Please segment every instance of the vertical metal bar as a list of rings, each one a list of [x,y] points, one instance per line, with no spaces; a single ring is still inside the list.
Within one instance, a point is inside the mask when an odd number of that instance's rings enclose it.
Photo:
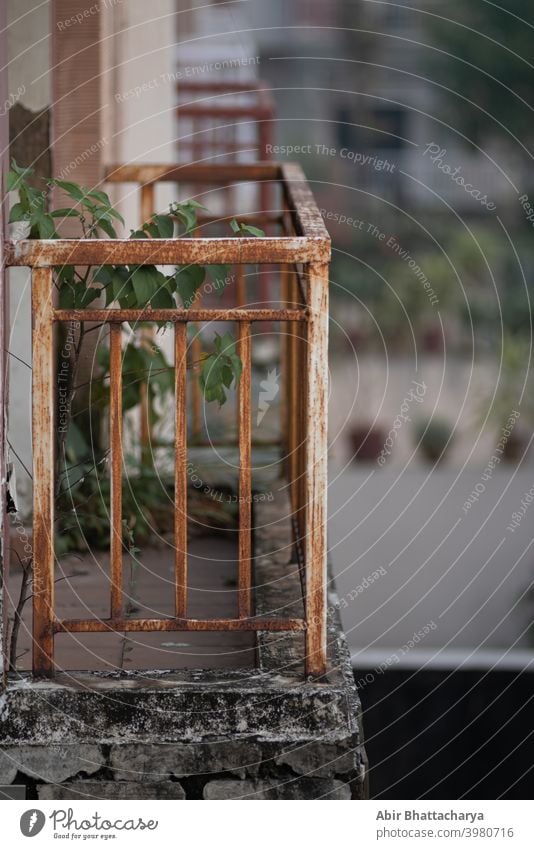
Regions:
[[[289,422],[289,472],[291,501],[293,513],[298,511],[298,475],[297,452],[298,442],[301,437],[298,431],[298,416],[299,390],[302,386],[303,375],[299,376],[298,365],[298,339],[299,327],[298,323],[291,322],[290,326],[289,349],[289,376],[291,389],[290,399]],[[297,287],[294,270],[290,271],[290,291],[289,298],[291,307],[295,307]]]
[[[271,122],[266,120],[260,120],[257,122],[258,128],[258,138],[260,154],[258,158],[260,162],[273,158],[268,152],[272,147],[269,143],[271,140]],[[261,181],[260,186],[259,199],[261,211],[265,212],[269,210],[270,206],[270,197],[272,189],[271,185],[265,181]]]
[[[191,344],[191,354],[193,362],[192,373],[191,396],[191,434],[192,438],[199,437],[201,432],[202,402],[201,394],[198,377],[200,372],[200,362],[202,351],[201,342],[198,325],[192,324],[194,335]],[[199,305],[202,301],[203,292],[201,287],[197,292],[190,306]],[[200,231],[194,230],[194,236],[198,236]]]
[[[53,630],[54,608],[54,474],[55,438],[54,413],[56,402],[54,395],[54,356],[52,298],[53,281],[51,268],[35,268],[32,273],[33,352],[32,365],[33,514],[33,672],[37,675],[51,675],[54,667],[54,641]]]
[[[251,324],[248,320],[239,324],[239,353],[242,363],[242,373],[239,386],[239,456],[240,460],[239,483],[239,559],[238,582],[238,613],[241,618],[251,616],[251,509],[252,493],[251,432]]]
[[[141,461],[143,465],[148,465],[150,460],[151,429],[150,425],[149,416],[148,379],[142,378],[140,386],[140,433]],[[152,216],[155,212],[155,183],[147,183],[142,185],[140,189],[141,195],[141,225],[149,221]],[[145,328],[142,333],[143,339],[149,343],[153,343],[154,337],[154,328]]]
[[[306,526],[305,549],[306,581],[306,669],[309,674],[322,675],[326,669],[326,545],[327,451],[328,335],[328,264],[310,264],[308,272],[308,301],[309,311],[307,347],[307,372],[306,461]]]
[[[193,440],[200,436],[201,428],[201,412],[202,402],[198,378],[200,367],[200,360],[202,351],[201,346],[201,341],[198,332],[197,324],[192,326],[195,334],[191,342],[191,355],[193,363],[191,371],[192,375],[191,392],[192,397],[191,414],[191,436]]]
[[[185,322],[176,322],[175,327],[175,352],[174,356],[175,376],[175,559],[175,614],[177,618],[185,618],[187,607],[187,450],[186,383],[187,326]]]
[[[245,267],[241,264],[235,265],[235,277],[236,285],[235,300],[237,308],[245,306],[246,297],[245,284]],[[241,393],[238,391],[236,399],[237,409],[236,414],[237,416],[238,428],[241,415]],[[231,298],[233,296],[229,293]]]
[[[142,185],[140,190],[141,194],[141,224],[147,223],[155,212],[155,187],[154,183],[147,183]]]
[[[121,618],[123,609],[122,548],[122,362],[121,325],[113,322],[110,327],[110,442],[111,464],[111,488],[110,545],[111,613],[111,618]]]
[[[289,457],[288,444],[289,430],[291,389],[289,377],[289,335],[292,330],[292,322],[281,322],[281,348],[280,352],[281,366],[282,397],[283,401],[280,405],[280,426],[281,430],[280,441],[285,462],[286,474],[289,478]],[[280,304],[282,309],[289,309],[289,270],[287,264],[280,267]]]
[[[306,451],[306,420],[307,390],[306,379],[299,384],[294,413],[296,421],[296,446],[295,450],[296,458],[296,484],[297,522],[301,542],[306,536],[306,506],[307,502]],[[296,374],[305,375],[307,367],[307,327],[305,322],[294,322],[296,338]]]
[[[241,307],[245,306],[246,302],[245,270],[245,268],[242,264],[236,265],[236,303],[237,307]]]

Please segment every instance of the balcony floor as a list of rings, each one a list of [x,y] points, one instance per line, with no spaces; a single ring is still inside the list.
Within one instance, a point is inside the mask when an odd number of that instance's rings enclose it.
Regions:
[[[126,634],[61,634],[56,636],[55,649],[57,668],[63,670],[105,670],[223,668],[250,668],[255,666],[255,634],[242,632],[187,632],[139,633],[131,632]],[[236,579],[237,575],[236,544],[227,534],[190,540],[189,561],[188,613],[193,617],[206,618],[233,617],[237,611]],[[107,618],[109,614],[109,558],[105,552],[95,552],[80,559],[71,557],[63,559],[62,571],[58,570],[56,586],[56,610],[59,618]],[[128,555],[123,559],[125,603],[132,602],[131,618],[161,618],[173,615],[174,579],[173,549],[170,545],[160,548],[147,548],[141,553],[134,584],[130,585],[130,568]],[[31,669],[31,605],[28,601],[18,641],[19,670]],[[11,599],[18,599],[21,576],[20,571],[13,569],[9,585]]]

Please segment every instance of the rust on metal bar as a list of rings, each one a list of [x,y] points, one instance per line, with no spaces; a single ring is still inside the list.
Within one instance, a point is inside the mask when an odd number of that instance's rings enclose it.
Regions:
[[[111,614],[113,618],[119,618],[123,611],[122,548],[122,350],[121,337],[122,329],[120,324],[112,324],[110,328],[110,409],[109,420],[111,464],[110,557],[111,589]]]
[[[175,502],[174,512],[175,524],[175,616],[182,619],[186,616],[187,600],[187,431],[186,406],[186,382],[187,324],[180,324],[175,326],[174,366],[175,370]]]
[[[104,322],[166,321],[171,323],[190,322],[230,321],[234,322],[249,321],[262,321],[266,320],[294,322],[307,319],[308,315],[307,309],[295,309],[287,310],[243,308],[213,309],[153,309],[149,307],[142,309],[86,309],[82,311],[78,310],[54,310],[53,315],[54,320],[62,322],[77,320]]]
[[[236,300],[238,308],[242,309],[246,303],[245,271],[245,267],[239,264],[236,268]]]
[[[284,462],[285,473],[289,480],[289,460],[288,443],[290,420],[291,396],[289,373],[289,338],[288,334],[292,328],[283,328],[280,349],[282,393],[284,401],[280,406],[281,443],[284,454]],[[289,268],[283,265],[280,271],[280,301],[284,308],[290,307],[289,294]]]
[[[230,181],[243,181],[280,180],[282,172],[280,164],[271,162],[252,163],[210,164],[196,163],[180,165],[153,164],[131,165],[110,165],[105,174],[105,182],[127,182],[142,184],[151,182],[198,183],[217,184],[226,183]]]
[[[148,223],[155,211],[155,186],[153,182],[147,182],[142,184],[140,190],[141,198],[141,220],[142,224]]]
[[[33,671],[35,675],[52,675],[54,664],[53,608],[54,604],[54,467],[55,445],[54,412],[56,405],[54,389],[54,355],[52,309],[52,297],[53,285],[51,269],[34,269],[32,276],[32,303],[33,321],[32,344],[32,397],[33,487]]]
[[[160,239],[118,239],[96,240],[92,239],[22,240],[15,242],[6,242],[6,265],[11,266],[36,266],[43,267],[71,265],[148,264],[155,265],[240,264],[308,262],[324,259],[324,247],[321,242],[301,236],[243,237],[221,237]]]
[[[120,619],[56,620],[54,627],[54,632],[84,633],[121,632],[141,632],[154,631],[159,632],[182,631],[303,631],[307,628],[305,620],[297,618],[276,618],[256,617],[254,618],[222,619],[201,620],[197,619]]]
[[[299,441],[302,437],[299,432],[299,424],[297,415],[300,391],[304,377],[299,371],[298,359],[299,331],[299,325],[293,323],[290,327],[289,348],[289,371],[290,395],[289,399],[290,407],[288,453],[289,457],[289,476],[292,510],[296,514],[300,507],[298,499],[298,451]],[[289,281],[289,297],[293,307],[297,300],[297,290],[294,269],[291,269]]]
[[[297,512],[296,516],[300,541],[304,540],[307,534],[306,517],[307,491],[306,456],[307,436],[307,421],[306,410],[308,386],[307,357],[307,325],[303,323],[298,323],[295,328],[298,335],[296,341],[297,373],[303,376],[297,397],[295,414],[297,422],[297,432],[296,463],[297,475],[296,484],[298,493],[297,498]]]
[[[198,379],[200,367],[200,361],[202,350],[201,341],[196,329],[195,334],[191,342],[192,372],[191,394],[192,398],[191,411],[191,434],[193,439],[197,440],[201,432],[202,410],[202,401]]]
[[[198,439],[201,433],[202,428],[201,424],[202,420],[202,400],[199,379],[202,349],[200,331],[196,324],[192,322],[192,328],[193,336],[191,344],[192,370],[191,395],[191,435],[193,440]],[[202,298],[202,294],[201,290],[197,290],[189,307],[198,306]]]
[[[251,324],[243,321],[239,326],[239,353],[242,364],[242,372],[239,385],[239,490],[239,527],[238,536],[239,544],[238,587],[238,610],[240,618],[249,618],[251,611],[251,505],[252,499],[251,434]]]
[[[150,461],[151,429],[150,422],[150,412],[148,394],[148,382],[145,378],[140,384],[140,403],[139,407],[140,423],[140,435],[141,457],[142,465],[148,465]],[[150,220],[155,212],[155,187],[154,183],[146,183],[140,187],[141,219],[141,223],[144,224]],[[145,327],[143,330],[143,340],[149,344],[153,344],[154,336],[154,327]]]
[[[300,235],[305,235],[309,237],[324,240],[326,249],[322,259],[327,262],[330,257],[330,238],[322,217],[301,167],[298,163],[285,163],[281,165],[282,183],[286,200],[295,224],[296,232]]]
[[[306,480],[305,564],[306,568],[306,666],[309,674],[322,675],[326,669],[326,562],[327,558],[326,543],[327,452],[328,448],[327,424],[328,382],[328,264],[313,265],[308,269],[310,318],[308,325],[307,352],[306,454],[305,458]]]

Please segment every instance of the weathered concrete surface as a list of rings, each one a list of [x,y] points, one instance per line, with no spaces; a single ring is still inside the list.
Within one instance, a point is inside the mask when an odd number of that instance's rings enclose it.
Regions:
[[[262,749],[258,744],[237,738],[233,740],[185,745],[181,744],[140,744],[113,746],[110,755],[110,765],[117,780],[148,781],[157,781],[172,777],[178,778],[203,774],[228,772],[243,778],[247,775],[255,775],[262,760]]]
[[[258,634],[258,669],[166,671],[62,674],[51,680],[34,681],[27,675],[11,681],[0,705],[0,746],[5,756],[0,762],[8,784],[22,774],[40,798],[70,798],[75,791],[101,798],[184,798],[163,793],[184,793],[187,798],[280,798],[362,798],[365,793],[365,763],[359,703],[345,640],[336,617],[335,596],[329,598],[328,673],[320,679],[307,680],[304,674],[304,642],[301,634]],[[257,509],[255,543],[256,612],[303,615],[300,578],[290,544],[289,511],[264,501]]]
[[[78,781],[61,785],[52,785],[46,784],[38,785],[37,792],[39,799],[67,800],[74,799],[152,799],[156,800],[161,799],[184,800],[186,796],[182,786],[177,782],[146,783],[109,781]]]
[[[94,745],[72,745],[68,746],[42,745],[21,745],[14,747],[7,747],[0,750],[0,783],[11,783],[15,777],[7,781],[1,780],[3,776],[12,774],[13,770],[18,771],[29,777],[47,782],[56,783],[82,772],[90,775],[100,770],[106,762],[101,747]]]
[[[209,800],[230,800],[243,799],[270,800],[283,798],[297,800],[320,799],[350,800],[351,796],[350,787],[340,781],[333,781],[305,778],[301,779],[270,781],[241,781],[223,780],[211,781],[204,787],[204,799]]]

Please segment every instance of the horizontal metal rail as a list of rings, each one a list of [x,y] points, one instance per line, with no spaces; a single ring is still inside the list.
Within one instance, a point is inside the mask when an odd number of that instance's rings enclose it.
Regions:
[[[104,240],[93,239],[79,240],[24,240],[6,243],[5,249],[7,266],[49,267],[71,265],[146,264],[156,265],[226,264],[279,264],[299,262],[328,261],[330,254],[330,241],[322,237],[275,237],[209,237],[203,238]]]
[[[101,619],[71,620],[56,620],[53,625],[53,629],[56,633],[63,632],[77,633],[117,631],[115,632],[184,631],[300,631],[307,629],[305,619],[292,619],[259,617],[255,618],[244,617],[233,619],[211,619],[205,620],[184,618],[180,619]]]
[[[166,321],[171,323],[192,322],[228,321],[236,322],[251,321],[275,321],[286,322],[306,320],[308,316],[308,309],[263,309],[259,308],[197,309],[180,310],[166,309],[153,309],[148,307],[144,309],[124,309],[120,308],[98,309],[57,309],[52,311],[52,317],[54,321],[61,321],[81,320],[105,322],[156,321]]]

